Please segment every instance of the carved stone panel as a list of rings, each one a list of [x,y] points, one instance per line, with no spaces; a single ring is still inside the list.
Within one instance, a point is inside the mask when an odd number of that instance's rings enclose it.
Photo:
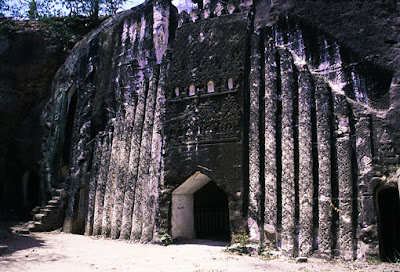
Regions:
[[[174,145],[180,145],[217,142],[234,141],[239,141],[241,137],[241,114],[242,110],[240,105],[232,95],[228,94],[229,95],[216,97],[214,99],[208,98],[203,101],[189,100],[185,103],[180,102],[170,103],[167,109],[166,131],[167,143]]]

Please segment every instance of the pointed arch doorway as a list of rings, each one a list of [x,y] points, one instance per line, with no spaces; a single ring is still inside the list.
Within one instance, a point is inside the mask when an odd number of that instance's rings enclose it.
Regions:
[[[230,236],[229,220],[228,199],[227,194],[220,188],[207,176],[198,171],[186,180],[185,182],[172,192],[171,219],[171,234],[173,239],[198,239],[221,240],[229,240]]]

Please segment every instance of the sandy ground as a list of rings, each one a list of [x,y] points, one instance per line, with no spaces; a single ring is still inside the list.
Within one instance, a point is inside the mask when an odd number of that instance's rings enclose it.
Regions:
[[[16,271],[20,272],[37,271],[43,272],[48,271],[145,271],[225,271],[340,271],[400,271],[400,264],[392,264],[382,263],[374,264],[363,262],[355,262],[345,263],[338,261],[327,262],[312,258],[306,263],[297,263],[291,259],[280,259],[268,260],[264,258],[234,255],[223,251],[226,245],[216,242],[198,240],[192,243],[166,246],[147,244],[132,244],[127,242],[54,232],[50,233],[38,233],[14,236],[10,241],[2,242],[9,246],[10,253],[0,256],[0,271],[12,272]]]

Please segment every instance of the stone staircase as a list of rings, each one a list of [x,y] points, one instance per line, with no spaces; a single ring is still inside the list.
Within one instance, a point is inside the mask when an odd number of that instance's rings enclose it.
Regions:
[[[33,210],[34,215],[33,220],[28,222],[28,230],[31,232],[50,231],[54,230],[62,225],[64,214],[64,207],[65,201],[64,201],[66,194],[62,188],[54,190],[52,199],[48,201],[47,205],[44,207],[38,207]]]

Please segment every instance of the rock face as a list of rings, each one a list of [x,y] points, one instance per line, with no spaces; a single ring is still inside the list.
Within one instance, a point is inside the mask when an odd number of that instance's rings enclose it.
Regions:
[[[399,61],[374,61],[363,54],[370,48],[355,49],[345,43],[343,39],[357,32],[353,28],[344,29],[353,32],[337,35],[337,29],[321,28],[321,22],[306,19],[302,13],[305,8],[296,9],[296,1],[262,1],[256,2],[206,1],[197,9],[179,14],[169,2],[160,0],[146,3],[129,11],[115,15],[77,44],[54,78],[51,97],[43,113],[45,128],[42,146],[41,175],[43,187],[65,189],[69,192],[63,231],[146,242],[156,240],[157,235],[171,234],[173,239],[200,237],[200,228],[209,237],[247,231],[251,239],[279,249],[288,256],[307,256],[314,254],[324,258],[339,257],[348,260],[381,254],[382,259],[394,250],[382,233],[391,224],[395,226],[392,236],[398,239],[399,224],[385,221],[388,215],[384,210],[391,209],[389,202],[376,200],[377,192],[385,192],[396,200],[396,195],[386,191],[394,181],[386,181],[385,175],[390,175],[399,164],[398,115],[398,97]],[[398,54],[399,36],[394,36],[385,45]],[[211,204],[216,198],[226,198],[229,204]],[[353,23],[357,26],[359,14],[355,14]],[[384,15],[398,21],[393,13]],[[313,3],[306,1],[302,5],[313,7]],[[337,18],[346,18],[342,10]],[[321,5],[334,5],[321,0]]]
[[[81,28],[84,24],[88,24],[88,20],[82,18],[70,19],[54,18],[47,21],[14,21],[7,19],[2,19],[0,23],[0,124],[0,217],[13,217],[28,212],[38,205],[43,205],[46,201],[46,195],[49,191],[40,180],[41,136],[42,132],[41,123],[41,113],[50,95],[51,83],[55,73],[65,60],[71,48],[78,38],[87,32],[90,26],[85,29]]]

